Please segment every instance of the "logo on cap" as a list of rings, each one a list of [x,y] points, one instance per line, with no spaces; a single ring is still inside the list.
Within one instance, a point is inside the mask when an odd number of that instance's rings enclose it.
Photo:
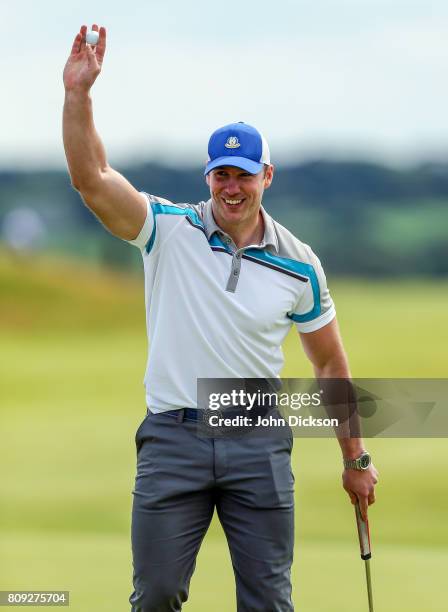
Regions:
[[[224,146],[229,149],[235,149],[240,147],[241,146],[236,136],[230,136]]]

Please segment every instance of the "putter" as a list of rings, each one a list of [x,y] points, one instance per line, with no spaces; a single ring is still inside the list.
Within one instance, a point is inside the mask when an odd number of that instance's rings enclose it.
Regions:
[[[370,567],[371,550],[370,541],[369,522],[363,520],[358,502],[355,507],[356,518],[361,554],[361,559],[365,561],[365,565],[367,588],[369,607],[369,612],[373,612],[373,604],[372,589]]]

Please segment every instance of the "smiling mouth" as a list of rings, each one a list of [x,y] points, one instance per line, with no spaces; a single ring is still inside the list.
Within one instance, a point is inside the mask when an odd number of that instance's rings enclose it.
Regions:
[[[244,200],[244,198],[238,199],[230,199],[222,198],[222,199],[228,208],[237,208]]]

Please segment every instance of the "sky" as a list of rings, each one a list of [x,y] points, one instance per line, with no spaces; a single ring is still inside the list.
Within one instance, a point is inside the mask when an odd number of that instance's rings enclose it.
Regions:
[[[108,28],[108,43],[103,69],[92,90],[95,121],[111,163],[129,164],[141,160],[192,166],[205,162],[209,133],[228,122],[243,121],[256,126],[268,138],[272,161],[283,164],[320,156],[340,158],[357,157],[399,164],[448,157],[448,42],[448,2],[441,0],[227,0],[221,3],[198,0],[136,0],[127,3],[114,0],[78,0],[70,3],[45,0],[0,0],[0,167],[63,167],[65,163],[61,135],[61,117],[64,95],[62,71],[79,25],[97,23]]]

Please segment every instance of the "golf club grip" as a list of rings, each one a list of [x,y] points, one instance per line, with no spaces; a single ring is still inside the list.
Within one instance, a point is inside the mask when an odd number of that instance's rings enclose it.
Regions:
[[[359,503],[356,503],[355,508],[356,519],[360,546],[361,556],[362,560],[366,560],[371,558],[370,536],[368,521],[363,520],[359,506]]]

